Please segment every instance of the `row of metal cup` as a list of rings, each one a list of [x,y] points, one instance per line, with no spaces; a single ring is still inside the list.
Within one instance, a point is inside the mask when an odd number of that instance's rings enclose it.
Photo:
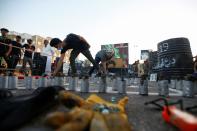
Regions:
[[[63,84],[63,79],[65,78],[61,77],[56,77],[52,79],[45,77],[33,77],[29,76],[23,77],[18,78],[17,76],[0,76],[0,88],[9,89],[17,89],[18,87],[18,79],[24,79],[23,84],[25,85],[23,85],[26,89],[30,89],[39,87],[43,87],[57,85],[63,86],[64,82]]]
[[[17,85],[18,81],[17,83],[18,78],[14,76],[0,76],[0,89],[3,88],[12,89],[16,89],[17,87]]]
[[[171,79],[170,84],[168,80],[160,80],[162,81],[158,81],[159,95],[169,96],[167,95],[169,95],[169,88],[176,89],[174,88],[182,90],[182,96],[187,97],[192,97],[190,98],[194,97],[197,92],[197,82],[190,81],[186,80],[172,80]]]
[[[67,89],[69,90],[76,91],[76,87],[78,86],[78,78],[76,77],[56,77],[52,78],[48,77],[35,77],[27,76],[23,78],[19,78],[15,76],[0,76],[0,88],[11,89],[17,89],[18,87],[18,79],[24,79],[22,85],[27,89],[31,89],[39,87],[55,86],[59,86],[66,87],[65,84],[65,80],[68,84],[69,82]],[[119,93],[126,93],[126,81],[119,78],[117,78],[113,80],[114,86],[118,92]],[[107,83],[106,78],[102,78],[100,76],[98,79],[98,83],[95,83],[98,90],[98,92],[104,93],[107,92]],[[80,91],[83,92],[89,92],[89,85],[90,87],[89,81],[90,83],[89,79],[87,79],[83,78],[82,80],[81,78]]]
[[[119,93],[126,93],[126,81],[124,80],[122,80],[119,78],[115,79],[113,79],[113,84],[114,82],[113,86],[114,84],[113,88],[116,88],[116,92],[117,90],[118,92]],[[107,82],[106,78],[99,77],[98,79],[97,88],[99,93],[106,93],[107,91]],[[81,81],[81,92],[89,92],[89,88],[90,84],[89,83],[89,79],[85,78],[84,77]],[[69,81],[69,85],[68,90],[76,91],[74,90],[76,90],[75,87],[76,89],[77,78],[75,77],[70,77]],[[115,89],[112,89],[114,90],[115,90]]]
[[[196,82],[184,80],[171,80],[170,82],[167,80],[161,80],[157,82],[158,94],[158,95],[163,96],[167,96],[165,97],[169,96],[169,88],[175,89],[182,90],[182,96],[187,97],[191,97],[191,98],[195,96],[196,93],[197,95],[197,82],[195,81]],[[148,80],[144,80],[143,83],[140,83],[140,78],[136,79],[132,79],[133,84],[137,84],[139,89],[139,94],[142,95],[148,95]]]
[[[28,76],[23,78],[25,81],[23,84],[26,89],[30,89],[39,87],[56,86],[60,86],[65,87],[65,81],[67,81],[68,85],[68,90],[76,91],[76,87],[78,86],[78,81],[76,77],[56,77],[52,78],[44,77],[32,77]],[[172,80],[169,84],[168,80],[161,80],[157,82],[158,90],[158,94],[162,96],[169,96],[169,88],[175,88],[175,86],[181,86],[178,88],[182,88],[183,96],[188,97],[194,97],[195,94],[197,89],[197,82],[188,81],[184,80],[174,81]],[[15,89],[17,89],[18,85],[18,77],[14,76],[0,76],[0,88]],[[114,91],[118,91],[118,93],[126,93],[126,88],[128,83],[130,83],[131,79],[130,80],[126,79],[127,80],[119,78],[121,77],[117,77],[112,80],[113,85],[112,86],[112,90]],[[98,83],[96,83],[98,91],[101,92],[107,92],[107,82],[106,78],[99,77],[98,79]],[[137,79],[138,83],[139,90],[139,94],[144,95],[148,95],[148,80],[144,80],[143,84],[140,83],[140,79]],[[81,80],[80,89],[81,92],[89,92],[90,80],[85,78]]]

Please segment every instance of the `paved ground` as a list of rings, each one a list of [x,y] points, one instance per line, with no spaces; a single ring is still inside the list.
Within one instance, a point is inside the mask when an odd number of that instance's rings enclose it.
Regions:
[[[129,122],[133,128],[134,131],[159,131],[157,130],[164,131],[175,131],[178,129],[164,122],[161,115],[161,111],[157,110],[154,106],[146,106],[143,104],[147,101],[153,100],[157,98],[161,98],[157,95],[157,90],[156,83],[154,82],[150,82],[149,85],[149,96],[142,96],[138,95],[138,90],[137,83],[128,84],[127,89],[127,94],[119,94],[115,91],[112,90],[112,81],[111,84],[109,79],[108,82],[108,86],[109,86],[107,90],[108,93],[96,93],[100,96],[105,99],[110,101],[112,96],[115,96],[117,100],[121,98],[126,95],[129,97],[129,102],[126,108],[127,114],[128,114]],[[44,116],[49,112],[56,110],[67,110],[62,106],[58,106],[57,108],[51,109],[31,122],[26,125],[22,128],[21,127],[20,131],[39,130],[39,131],[44,130],[50,130],[47,128],[43,127],[42,120],[43,122],[43,116]],[[171,89],[170,92],[170,97],[167,99],[171,101],[175,101],[181,98],[184,102],[184,107],[191,106],[197,104],[197,96],[194,98],[187,98],[181,97],[181,92],[177,90]],[[24,88],[22,79],[19,83],[19,89],[15,90],[12,90],[12,92],[15,96],[32,93],[34,89],[28,90]],[[90,91],[93,92],[97,92],[97,84],[94,80],[94,82],[90,82]],[[78,86],[77,91],[79,92],[73,92],[75,93],[83,97],[83,98],[87,98],[91,93],[79,93],[80,88]],[[192,112],[193,115],[197,116],[197,109]],[[65,87],[67,88],[68,86],[65,82]],[[80,86],[80,81],[79,84]]]
[[[131,95],[127,95],[129,98],[129,102],[126,108],[127,113],[129,120],[129,122],[133,128],[134,131],[174,131],[178,130],[178,129],[164,122],[161,115],[161,111],[157,110],[154,106],[146,106],[145,107],[144,102],[149,101],[160,97],[158,96],[149,96]],[[20,129],[20,131],[29,131],[30,129],[35,130],[36,127],[38,131],[42,129],[48,131],[48,129],[43,128],[42,122],[43,120],[43,116],[44,116],[49,112],[56,110],[66,110],[63,106],[59,106],[59,107],[53,109],[49,109],[49,111],[46,111],[46,114],[43,114],[42,117],[39,117],[32,122]],[[177,101],[175,100],[182,99],[184,102],[184,107],[193,105],[197,103],[197,98],[192,98],[194,99],[189,98],[185,98],[174,96],[173,97],[169,97],[168,100],[173,101]],[[110,101],[111,97],[114,96],[118,99],[117,100],[124,96],[124,95],[104,93],[99,93],[97,94],[105,99]],[[87,98],[91,93],[76,93],[79,95],[83,97],[83,98]],[[191,113],[196,116],[197,116],[197,110],[195,110]],[[30,93],[31,91],[29,90],[28,92]]]

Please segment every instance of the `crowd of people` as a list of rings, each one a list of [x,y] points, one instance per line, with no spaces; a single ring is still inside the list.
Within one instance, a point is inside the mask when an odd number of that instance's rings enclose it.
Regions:
[[[70,62],[71,72],[71,76],[78,76],[76,68],[75,61],[78,55],[81,53],[93,64],[93,66],[86,75],[91,76],[95,69],[96,69],[97,73],[99,76],[108,74],[107,73],[107,66],[112,60],[113,62],[114,54],[114,50],[101,50],[96,53],[95,59],[93,58],[91,53],[89,49],[90,49],[90,45],[82,36],[75,34],[72,33],[67,35],[65,39],[63,41],[58,38],[54,38],[49,42],[48,40],[44,40],[43,45],[44,43],[44,46],[42,50],[41,55],[47,57],[45,72],[46,75],[51,75],[55,76],[58,72],[62,66],[64,59],[66,51],[70,49],[72,49],[69,60]],[[32,39],[28,39],[26,44],[22,44],[21,42],[22,38],[18,34],[15,39],[16,40],[12,40],[8,38],[8,36],[9,30],[5,28],[1,28],[0,45],[0,73],[4,72],[8,72],[10,74],[8,75],[13,75],[14,72],[19,61],[21,60],[22,54],[24,54],[23,60],[22,62],[22,66],[19,70],[20,72],[25,73],[28,69],[26,68],[28,63],[29,64],[31,72],[32,72],[33,66],[33,55],[35,51],[35,47],[33,43]],[[142,63],[138,60],[132,64],[133,70],[135,77],[140,77],[144,79],[145,79],[149,76],[150,72],[150,66],[148,60],[146,60]],[[52,69],[51,71],[52,57],[55,52],[54,48],[61,50],[61,55],[56,67],[52,73]],[[193,58],[195,58],[194,65],[194,71],[193,75],[197,78],[197,56]]]
[[[22,39],[21,36],[17,35],[15,39],[17,40],[12,40],[8,38],[8,36],[9,30],[5,28],[1,28],[0,45],[0,71],[2,72],[6,72],[10,74],[8,75],[13,75],[14,72],[19,61],[20,61],[23,52],[24,54],[24,55],[22,67],[20,70],[22,71],[26,71],[26,66],[27,62],[29,64],[31,69],[33,68],[33,64],[32,55],[35,50],[35,46],[32,44],[32,40],[30,39],[27,40],[27,44],[22,45],[21,40]],[[2,63],[5,61],[6,64]]]
[[[151,66],[148,60],[146,60],[142,62],[141,62],[139,60],[135,61],[132,65],[133,75],[134,73],[133,77],[138,77],[144,79],[149,78],[151,73]],[[193,71],[192,76],[195,78],[197,78],[197,56],[194,56],[196,57],[192,57],[194,58],[193,65]],[[161,77],[157,79],[164,79],[162,78],[167,76],[163,76],[166,74],[156,74],[160,76],[157,77]]]
[[[134,77],[148,77],[150,74],[150,67],[149,62],[150,61],[146,60],[142,62],[141,62],[138,60],[136,61],[132,64],[133,71],[134,73]]]
[[[98,76],[99,75],[106,75],[106,70],[108,62],[112,60],[114,55],[114,51],[112,50],[105,50],[99,51],[96,55],[95,59],[93,58],[91,53],[89,49],[90,47],[89,43],[81,36],[72,33],[67,35],[67,36],[63,41],[58,38],[54,38],[49,42],[48,40],[44,40],[44,47],[42,50],[41,55],[46,56],[47,58],[46,66],[45,70],[45,74],[55,76],[60,69],[63,63],[65,55],[65,52],[69,50],[70,49],[72,49],[69,61],[70,61],[71,73],[72,76],[78,76],[75,65],[75,60],[80,53],[82,53],[93,65],[92,69],[86,74],[90,76],[96,68]],[[33,68],[33,55],[35,51],[35,47],[33,43],[32,39],[28,39],[26,43],[22,45],[21,40],[21,36],[17,35],[16,40],[12,40],[8,38],[8,36],[9,30],[5,28],[1,28],[0,45],[0,72],[4,71],[8,72],[9,70],[9,75],[13,75],[13,73],[15,70],[17,65],[21,58],[23,52],[24,54],[22,66],[23,67],[19,70],[23,73],[25,73],[27,69],[26,67],[27,63],[29,64],[31,72]],[[54,48],[62,50],[61,51],[61,55],[54,72],[51,72],[51,69],[52,57],[54,54]],[[5,61],[7,66],[2,62]]]

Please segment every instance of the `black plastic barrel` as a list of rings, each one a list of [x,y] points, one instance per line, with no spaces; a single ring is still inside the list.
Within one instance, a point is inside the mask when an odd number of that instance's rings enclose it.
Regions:
[[[193,71],[193,63],[192,54],[189,41],[187,38],[172,38],[174,39],[169,39],[158,43],[158,62],[157,67],[159,71],[159,73],[166,77],[166,76],[172,78],[180,78],[188,74],[191,74]]]
[[[33,64],[32,75],[42,75],[45,71],[47,59],[47,56],[42,56],[37,53],[36,54],[35,56],[34,54]]]
[[[156,68],[158,61],[158,52],[156,51],[152,51],[151,53],[150,51],[149,60],[150,72],[153,73],[157,73],[157,69]]]

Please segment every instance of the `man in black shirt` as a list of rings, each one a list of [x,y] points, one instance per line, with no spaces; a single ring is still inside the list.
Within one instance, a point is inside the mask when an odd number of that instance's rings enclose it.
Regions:
[[[21,41],[21,36],[16,36],[16,41],[12,41],[12,52],[10,54],[10,63],[8,68],[15,69],[17,64],[21,57],[21,52],[22,44],[20,43]]]
[[[2,65],[2,62],[3,58],[4,58],[7,64],[8,66],[9,64],[9,57],[12,50],[12,47],[11,40],[7,38],[7,33],[8,35],[9,30],[5,28],[1,28],[1,32],[2,36],[0,36],[0,65]]]
[[[24,55],[22,68],[23,70],[26,69],[26,64],[28,63],[30,66],[31,71],[33,66],[32,54],[33,50],[32,49],[32,41],[33,40],[29,39],[27,40],[28,44],[24,44],[23,47],[24,49],[25,47],[25,54]]]
[[[72,76],[76,76],[77,75],[76,73],[75,60],[77,56],[81,53],[94,65],[97,70],[99,69],[98,65],[93,58],[89,50],[90,46],[86,40],[82,37],[78,35],[74,34],[70,33],[72,34],[67,35],[63,42],[59,39],[57,38],[53,38],[50,43],[51,46],[56,48],[58,49],[62,48],[61,51],[61,56],[59,61],[58,62],[57,67],[53,73],[53,75],[57,75],[56,74],[62,66],[65,55],[65,53],[68,49],[72,49],[72,51],[70,55],[70,63],[72,74]]]

